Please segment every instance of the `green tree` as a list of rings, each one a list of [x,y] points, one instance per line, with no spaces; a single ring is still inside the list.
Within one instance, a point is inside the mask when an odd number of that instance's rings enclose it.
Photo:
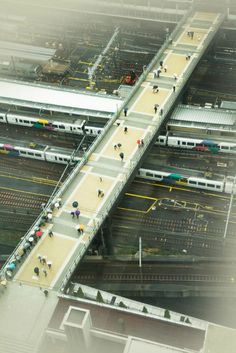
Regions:
[[[144,313],[148,313],[148,311],[146,307],[144,305],[142,311]]]
[[[104,303],[103,297],[102,296],[100,292],[100,291],[97,292],[96,301],[97,301],[101,303]]]
[[[171,317],[170,313],[168,309],[165,309],[164,317],[168,319],[172,318]]]
[[[85,296],[83,291],[81,287],[79,287],[78,291],[78,295],[80,298],[84,298]]]

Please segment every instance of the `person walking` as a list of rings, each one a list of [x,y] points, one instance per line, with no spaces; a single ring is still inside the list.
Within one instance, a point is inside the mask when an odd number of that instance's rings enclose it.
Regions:
[[[141,147],[145,146],[144,145],[144,141],[145,140],[141,139]]]
[[[159,91],[158,85],[153,85],[153,93],[158,93]]]
[[[141,144],[141,140],[139,139],[138,138],[137,143],[137,144],[139,148]]]
[[[45,276],[46,278],[47,276],[47,272],[45,268],[42,268],[42,272]]]
[[[75,213],[77,220],[79,218],[80,214],[80,213],[79,209],[76,209]]]
[[[39,268],[37,267],[34,268],[34,272],[38,277],[39,275]]]
[[[123,146],[122,145],[121,143],[118,143],[117,146],[119,149]]]
[[[117,150],[117,144],[114,144],[114,150]]]
[[[124,159],[124,153],[122,151],[119,155],[121,159],[122,162]]]
[[[75,211],[71,211],[70,213],[73,219],[75,216]]]
[[[176,86],[174,84],[173,86],[173,92],[177,91],[176,90]]]
[[[167,73],[167,65],[165,65],[164,68],[164,72]]]
[[[101,184],[103,181],[103,179],[100,175],[99,180]]]
[[[103,190],[99,189],[98,188],[97,193],[98,197],[103,197],[104,195],[104,194]]]
[[[59,203],[57,201],[55,204],[55,208],[59,209],[60,207]]]
[[[54,234],[51,230],[48,232],[48,235],[51,239],[54,235]]]
[[[156,114],[159,106],[160,105],[156,104],[154,106],[154,110],[155,114]]]
[[[44,266],[46,264],[47,256],[42,256],[41,262]]]
[[[81,234],[81,236],[84,232],[84,225],[82,224],[80,224],[77,230],[78,230],[79,234]]]
[[[160,63],[160,67],[163,68],[163,61],[161,59]]]
[[[126,127],[124,127],[124,133],[127,134],[128,132],[128,128]]]
[[[126,117],[127,116],[128,108],[126,106],[124,109],[124,116]]]
[[[47,265],[50,270],[52,266],[52,261],[47,261]]]

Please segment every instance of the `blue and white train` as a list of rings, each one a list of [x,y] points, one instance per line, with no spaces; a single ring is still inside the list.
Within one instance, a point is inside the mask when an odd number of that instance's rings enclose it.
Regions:
[[[100,134],[103,129],[103,126],[99,126],[99,124],[86,124],[86,120],[78,118],[73,122],[67,122],[45,118],[38,116],[34,116],[21,113],[14,113],[7,111],[0,110],[0,122],[10,124],[19,125],[27,127],[31,127],[39,129],[45,129],[51,131],[56,131],[75,134],[87,134],[92,136],[96,136]]]

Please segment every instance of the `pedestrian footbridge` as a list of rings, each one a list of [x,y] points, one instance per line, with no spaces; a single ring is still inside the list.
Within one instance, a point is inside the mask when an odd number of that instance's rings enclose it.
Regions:
[[[128,181],[130,181],[149,146],[156,140],[161,125],[174,105],[186,83],[223,21],[223,15],[218,13],[194,12],[185,16],[171,35],[163,45],[161,49],[147,68],[127,99],[124,105],[120,107],[103,131],[61,188],[58,194],[53,196],[45,210],[49,212],[51,203],[60,198],[60,206],[53,209],[51,218],[43,226],[40,217],[19,245],[2,271],[2,276],[6,276],[7,266],[14,260],[20,260],[19,269],[13,275],[13,280],[25,284],[58,290],[62,290],[78,263],[85,253],[94,237],[124,189]],[[26,255],[22,251],[26,243],[39,226],[43,234],[40,240],[34,243],[27,251]],[[45,256],[52,262],[52,267],[47,269],[47,275],[42,271],[45,266],[39,262],[38,255]],[[71,216],[74,201],[78,201],[80,213],[79,219]],[[79,223],[84,225],[84,231],[82,235],[76,230]],[[160,77],[153,76],[153,71],[158,70],[162,65]],[[39,267],[40,274],[38,277],[33,271],[35,267]],[[153,93],[153,86],[158,86],[158,92]],[[142,146],[136,142],[141,139],[145,142]],[[54,233],[53,237],[48,236],[49,229]],[[98,197],[98,190],[102,190],[102,195]],[[127,107],[128,109],[126,116],[123,109]],[[120,156],[121,152],[124,156],[123,161]],[[122,146],[114,148],[118,143]],[[155,104],[158,109],[154,110]]]

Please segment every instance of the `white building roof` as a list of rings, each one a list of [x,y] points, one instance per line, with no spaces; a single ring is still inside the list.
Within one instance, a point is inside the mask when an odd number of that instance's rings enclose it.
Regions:
[[[133,337],[129,337],[125,348],[123,353],[174,353],[190,353],[190,351],[189,350],[181,349],[154,342],[149,341],[141,339],[142,338]]]
[[[175,120],[188,122],[208,124],[219,125],[234,125],[236,121],[236,113],[234,112],[225,111],[221,109],[210,109],[198,107],[179,105],[174,111],[171,117],[171,121]]]
[[[0,82],[0,102],[5,103],[10,103],[22,105],[22,101],[25,106],[40,107],[46,109],[72,112],[76,110],[85,110],[89,112],[96,112],[115,113],[122,104],[122,100],[112,97],[95,94],[82,93],[75,90],[68,90],[61,87],[60,88],[28,83],[1,79]],[[54,108],[58,106],[58,110]]]

